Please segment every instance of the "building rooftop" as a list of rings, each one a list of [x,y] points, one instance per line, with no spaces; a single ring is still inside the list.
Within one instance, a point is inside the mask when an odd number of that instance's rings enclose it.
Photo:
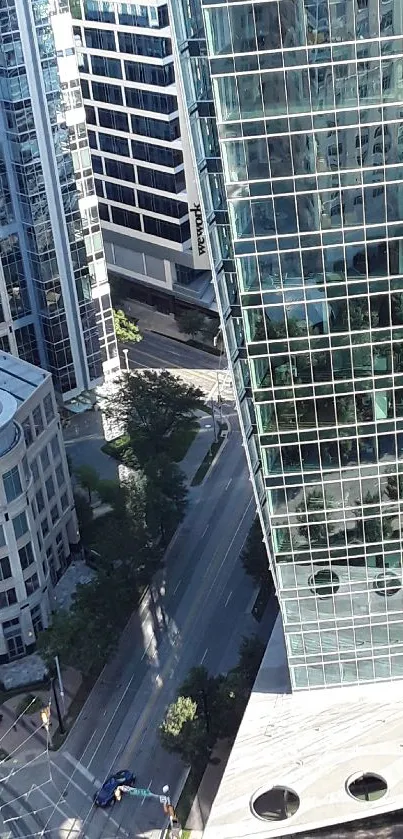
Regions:
[[[285,651],[282,624],[279,616],[269,643],[204,833],[204,839],[262,839],[290,835],[313,839],[341,839],[353,833],[360,838],[402,836],[403,822],[403,788],[403,680],[291,693]],[[253,813],[254,806],[260,815]]]
[[[0,352],[0,389],[14,396],[19,406],[30,397],[39,385],[43,383],[50,373],[35,366],[24,360],[4,352]]]

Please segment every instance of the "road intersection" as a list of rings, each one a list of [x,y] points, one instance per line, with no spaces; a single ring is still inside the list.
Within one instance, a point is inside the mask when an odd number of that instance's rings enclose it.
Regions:
[[[255,586],[243,571],[239,556],[255,514],[237,418],[231,415],[232,429],[222,454],[204,483],[193,492],[189,509],[167,552],[163,571],[122,635],[116,656],[107,664],[62,748],[42,757],[25,769],[20,767],[3,782],[0,798],[1,838],[44,836],[50,839],[128,839],[159,839],[166,818],[158,801],[123,796],[122,801],[106,811],[93,807],[93,794],[114,769],[131,769],[136,776],[138,785],[160,794],[165,784],[169,784],[173,800],[185,769],[178,758],[165,752],[159,744],[158,728],[168,705],[175,697],[190,668],[202,664],[213,674],[226,671],[236,664],[241,638],[259,629],[251,614]],[[0,769],[0,774],[7,775],[5,763]]]

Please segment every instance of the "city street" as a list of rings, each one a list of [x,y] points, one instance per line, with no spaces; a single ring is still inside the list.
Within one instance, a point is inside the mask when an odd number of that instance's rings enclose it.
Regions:
[[[250,613],[255,594],[252,581],[244,573],[238,558],[253,520],[255,511],[237,420],[232,412],[231,419],[232,430],[217,462],[205,482],[193,492],[189,510],[167,553],[165,569],[149,600],[145,601],[122,638],[117,655],[106,667],[61,750],[38,759],[27,768],[10,769],[10,762],[0,766],[3,777],[1,798],[3,822],[0,837],[43,835],[64,839],[85,836],[89,839],[111,839],[115,837],[138,839],[159,839],[166,818],[158,801],[127,796],[111,809],[100,811],[92,806],[93,793],[113,769],[128,768],[136,774],[138,786],[161,793],[163,785],[169,783],[173,799],[183,773],[183,766],[177,757],[167,754],[159,745],[158,728],[166,709],[192,666],[203,664],[213,674],[225,671],[236,664],[241,637],[259,630]],[[209,364],[217,364],[220,359],[200,353],[200,369],[215,374]],[[155,352],[160,336],[153,335],[147,348]],[[138,364],[138,346],[132,348],[133,364]],[[167,341],[177,347],[177,342],[163,338],[164,346]],[[188,370],[193,382],[195,370]],[[162,363],[156,355],[154,364]],[[190,348],[184,347],[186,358]]]
[[[217,356],[193,347],[187,344],[153,332],[145,332],[141,342],[128,346],[129,351],[128,358],[130,368],[143,369],[166,369],[182,378],[186,381],[199,387],[204,391],[207,397],[216,397],[217,389],[217,375],[218,373],[221,393],[223,400],[230,400],[232,396],[232,389],[227,369],[227,361],[225,355]],[[122,369],[126,362],[122,353],[121,358]]]

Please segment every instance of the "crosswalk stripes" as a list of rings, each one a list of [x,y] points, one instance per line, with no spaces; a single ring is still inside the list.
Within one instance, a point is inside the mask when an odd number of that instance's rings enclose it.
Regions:
[[[67,761],[78,771],[85,777],[93,784],[96,782],[95,776],[82,764],[67,751],[63,749],[62,754]]]

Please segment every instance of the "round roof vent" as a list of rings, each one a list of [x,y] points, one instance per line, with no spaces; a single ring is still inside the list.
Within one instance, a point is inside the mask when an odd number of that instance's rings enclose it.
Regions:
[[[283,821],[293,816],[299,808],[300,804],[300,799],[296,792],[288,788],[281,786],[274,786],[268,790],[258,794],[256,798],[252,801],[251,808],[254,815],[261,819],[269,821]]]

